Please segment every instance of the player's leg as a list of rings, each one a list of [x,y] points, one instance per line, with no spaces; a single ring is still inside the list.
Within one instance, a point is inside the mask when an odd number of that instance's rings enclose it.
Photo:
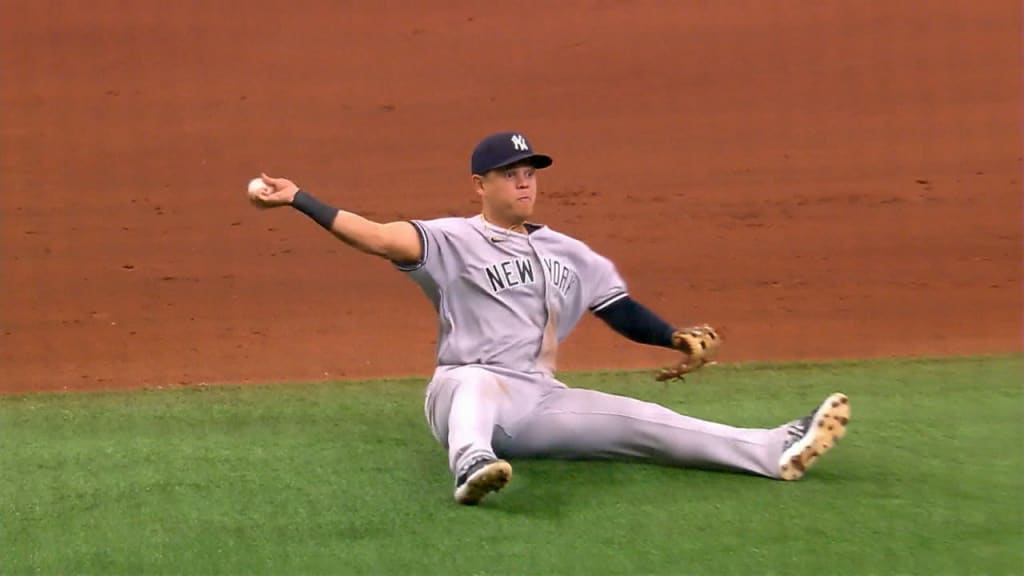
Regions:
[[[810,417],[769,429],[739,428],[686,416],[659,405],[630,398],[588,390],[567,388],[553,390],[521,424],[500,444],[501,452],[509,457],[587,459],[627,459],[646,460],[674,466],[740,471],[775,478],[795,479],[843,434],[849,415],[849,406],[844,395],[832,395]]]
[[[438,369],[428,388],[425,406],[426,417],[436,439],[447,449],[450,469],[456,480],[455,500],[464,504],[476,504],[490,492],[499,490],[511,480],[511,466],[496,456],[492,446],[492,439],[498,426],[525,414],[528,409],[519,397],[522,393],[517,387],[511,386],[496,374],[478,367],[465,366]]]

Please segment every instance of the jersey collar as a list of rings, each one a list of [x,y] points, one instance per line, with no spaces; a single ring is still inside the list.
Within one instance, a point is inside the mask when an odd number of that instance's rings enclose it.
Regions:
[[[529,223],[531,222],[523,223],[527,231],[526,234],[497,226],[491,223],[484,218],[482,214],[478,214],[470,219],[473,220],[489,234],[500,234],[506,236],[513,236],[524,237],[544,228],[544,224]]]

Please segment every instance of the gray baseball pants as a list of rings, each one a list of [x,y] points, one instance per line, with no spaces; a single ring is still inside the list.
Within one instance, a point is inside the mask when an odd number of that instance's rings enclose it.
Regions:
[[[591,390],[570,388],[551,376],[516,372],[488,366],[438,366],[426,392],[425,414],[433,435],[448,451],[450,468],[454,476],[467,463],[481,456],[516,459],[605,459],[645,461],[672,466],[737,471],[775,478],[780,477],[779,461],[787,434],[785,425],[769,429],[738,428],[685,416],[657,404]]]

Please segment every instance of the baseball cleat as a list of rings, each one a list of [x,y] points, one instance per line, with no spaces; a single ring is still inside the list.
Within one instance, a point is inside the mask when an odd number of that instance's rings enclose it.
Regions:
[[[839,392],[831,394],[811,415],[789,423],[789,435],[779,461],[780,477],[784,480],[799,480],[815,461],[834,446],[837,440],[845,435],[850,416],[850,407],[848,397]]]
[[[512,469],[509,463],[503,460],[482,459],[471,464],[458,478],[454,494],[455,502],[466,505],[476,505],[489,493],[498,491],[505,487],[511,479]]]

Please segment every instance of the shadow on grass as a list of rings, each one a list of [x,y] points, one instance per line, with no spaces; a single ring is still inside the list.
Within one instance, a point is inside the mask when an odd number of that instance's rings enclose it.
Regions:
[[[673,467],[642,462],[590,460],[555,461],[551,460],[512,461],[514,472],[513,481],[506,489],[484,501],[481,507],[504,514],[528,516],[533,518],[556,519],[598,506],[609,507],[652,504],[667,498],[725,498],[733,491],[749,489],[753,486],[783,483],[775,480],[729,470],[711,470]]]

